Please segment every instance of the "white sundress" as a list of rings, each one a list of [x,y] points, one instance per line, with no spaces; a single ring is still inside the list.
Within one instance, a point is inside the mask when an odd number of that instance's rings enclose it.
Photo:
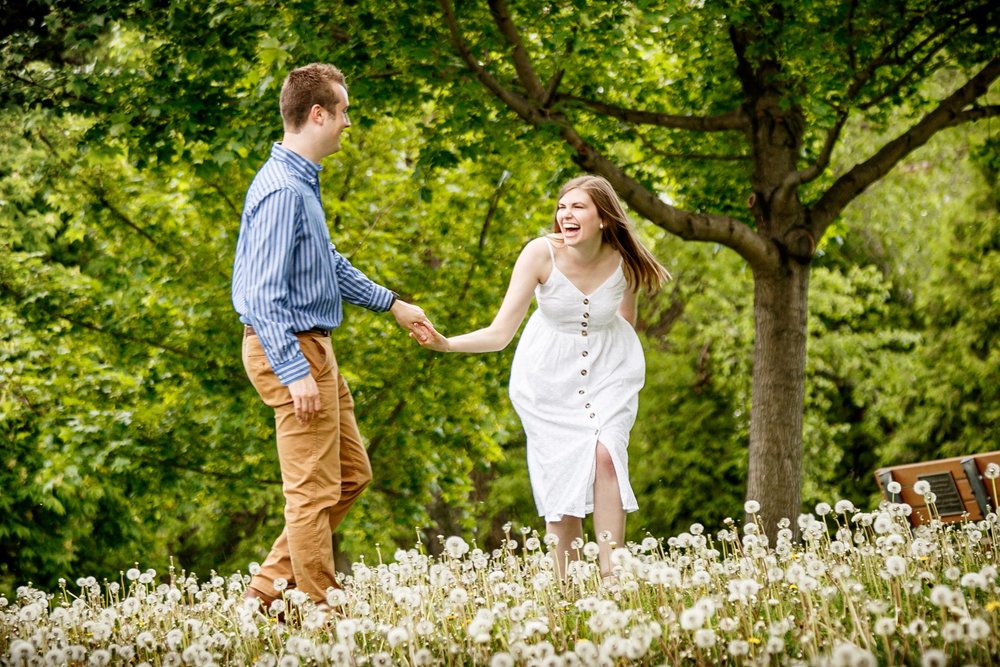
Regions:
[[[556,266],[552,247],[546,238],[552,260],[551,276],[534,290],[538,307],[529,319],[518,342],[511,369],[509,394],[527,437],[527,462],[533,495],[539,513],[548,522],[560,521],[564,515],[582,518],[593,512],[593,497],[596,467],[596,447],[599,440],[606,447],[614,462],[623,508],[627,513],[639,509],[629,481],[627,449],[630,431],[637,416],[638,394],[644,383],[645,365],[642,347],[632,326],[617,313],[627,286],[621,263],[603,285],[588,295],[581,292]]]

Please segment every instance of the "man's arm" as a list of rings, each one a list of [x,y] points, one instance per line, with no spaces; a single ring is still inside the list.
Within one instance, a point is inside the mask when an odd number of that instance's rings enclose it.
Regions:
[[[330,249],[335,261],[335,269],[341,293],[345,301],[378,312],[390,311],[399,325],[417,334],[422,337],[423,333],[415,328],[420,323],[430,325],[424,312],[418,307],[400,300],[392,291],[374,282],[351,264],[349,260],[335,250],[331,243]]]

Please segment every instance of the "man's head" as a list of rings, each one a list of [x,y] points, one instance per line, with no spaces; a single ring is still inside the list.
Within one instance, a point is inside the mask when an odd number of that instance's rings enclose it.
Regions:
[[[283,84],[280,96],[280,111],[286,131],[297,132],[307,122],[312,106],[318,105],[332,111],[341,100],[339,87],[347,88],[344,76],[340,70],[332,65],[319,63],[313,63],[293,70],[288,74]]]
[[[346,112],[349,102],[345,78],[340,70],[330,64],[314,63],[291,71],[283,83],[280,98],[280,109],[283,121],[285,135],[284,144],[316,161],[340,149],[340,135],[345,128],[351,126]]]

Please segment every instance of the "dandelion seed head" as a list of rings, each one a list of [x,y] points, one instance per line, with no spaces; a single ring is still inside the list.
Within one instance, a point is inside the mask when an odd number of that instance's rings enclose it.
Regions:
[[[839,514],[845,514],[850,513],[855,511],[856,509],[854,505],[850,500],[843,499],[836,502],[834,508],[835,512]]]
[[[702,649],[708,649],[713,647],[716,643],[716,634],[714,630],[710,628],[703,628],[695,631],[693,639],[696,646]]]
[[[890,555],[885,560],[885,569],[889,575],[895,577],[904,575],[906,573],[907,565],[906,559],[897,555]]]
[[[886,636],[894,634],[897,628],[896,619],[891,617],[883,617],[878,619],[877,619],[874,625],[874,631],[876,635],[882,636]]]
[[[913,484],[913,489],[914,493],[920,496],[923,496],[931,490],[930,483],[925,480],[919,480]]]
[[[988,479],[997,479],[1000,475],[1000,466],[996,463],[988,463],[984,471],[984,476]]]
[[[921,656],[921,667],[945,667],[949,664],[947,655],[945,652],[938,649],[927,649]]]
[[[465,540],[458,536],[450,536],[445,540],[444,551],[450,556],[456,559],[460,558],[469,552],[469,546]]]
[[[391,648],[395,648],[403,644],[409,640],[409,633],[404,627],[392,627],[386,635],[386,640]]]
[[[761,507],[759,502],[755,500],[747,500],[744,505],[744,512],[747,514],[756,514],[760,511]]]

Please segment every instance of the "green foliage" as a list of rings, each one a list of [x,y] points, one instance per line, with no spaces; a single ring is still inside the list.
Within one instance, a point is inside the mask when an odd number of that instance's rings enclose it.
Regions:
[[[575,170],[551,127],[534,134],[476,85],[450,45],[438,3],[178,2],[33,3],[39,21],[3,36],[0,58],[0,575],[0,589],[28,579],[48,587],[79,569],[108,576],[135,559],[161,567],[169,557],[197,571],[240,568],[262,557],[280,527],[282,505],[270,415],[257,399],[240,366],[240,328],[229,302],[229,275],[243,192],[280,132],[276,100],[282,76],[290,65],[322,59],[340,64],[350,80],[353,128],[323,174],[324,201],[333,239],[358,267],[423,307],[446,335],[485,325],[500,304],[512,263],[525,242],[549,226],[554,190]],[[805,500],[872,495],[871,469],[880,464],[997,448],[997,392],[997,154],[995,139],[978,156],[984,176],[969,178],[965,154],[981,137],[951,132],[860,198],[821,244],[812,277],[805,427]],[[514,7],[543,82],[564,71],[557,107],[651,191],[693,210],[710,210],[748,221],[746,140],[737,133],[690,134],[598,116],[580,98],[674,114],[721,114],[740,105],[729,26],[761,32],[749,59],[783,58],[788,108],[800,107],[807,126],[802,155],[815,157],[843,92],[846,62],[868,59],[892,37],[894,4],[712,2],[697,11],[678,3],[529,2]],[[370,557],[378,544],[412,545],[415,530],[432,550],[438,534],[476,532],[483,544],[499,539],[504,523],[537,526],[525,469],[522,434],[505,393],[511,352],[483,356],[435,355],[413,345],[387,317],[350,308],[334,344],[353,391],[377,478],[341,531],[341,550]],[[641,511],[629,518],[629,538],[678,532],[696,520],[710,526],[741,512],[750,406],[752,276],[736,257],[717,248],[687,245],[642,229],[677,279],[659,295],[642,299],[640,325],[649,371],[631,444],[631,469]],[[808,198],[925,108],[927,94],[954,87],[949,70],[929,84],[888,89],[902,62],[873,80],[863,94],[876,103],[848,123],[830,171],[804,192]],[[463,33],[479,58],[500,64],[504,49],[484,5],[458,3]],[[987,28],[946,55],[964,68],[990,49]],[[986,5],[968,3],[969,20],[984,23]],[[925,38],[945,20],[932,11]],[[498,64],[497,76],[511,81],[514,69]]]
[[[921,320],[921,343],[911,372],[899,389],[899,411],[894,434],[885,447],[885,456],[906,461],[931,456],[955,456],[995,450],[1000,439],[1000,293],[996,279],[1000,266],[1000,203],[997,166],[998,144],[994,137],[980,149],[975,161],[978,169],[970,174],[977,187],[944,216],[937,241],[928,250],[931,269],[913,302]]]

